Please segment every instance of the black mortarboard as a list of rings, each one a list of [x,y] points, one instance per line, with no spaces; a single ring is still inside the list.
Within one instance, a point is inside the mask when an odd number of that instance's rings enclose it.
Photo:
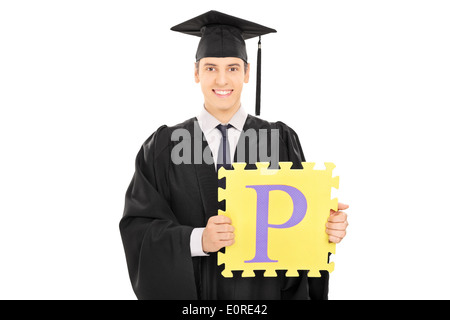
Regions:
[[[196,54],[196,62],[205,57],[237,57],[247,62],[247,54],[244,40],[259,36],[258,53],[256,107],[256,115],[260,114],[261,71],[261,36],[270,33],[276,32],[276,30],[245,20],[213,10],[172,27],[171,30],[181,32],[187,34],[201,37]]]

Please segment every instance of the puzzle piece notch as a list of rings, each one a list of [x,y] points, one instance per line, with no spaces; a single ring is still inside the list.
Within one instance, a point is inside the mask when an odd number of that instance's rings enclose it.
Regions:
[[[220,201],[226,200],[227,194],[227,190],[219,187],[218,190],[218,202],[222,202]]]
[[[293,164],[292,162],[279,162],[280,170],[287,170],[291,169],[291,168]]]
[[[335,188],[335,189],[339,189],[339,176],[335,176],[337,177],[334,177],[330,180],[332,180],[331,182],[331,186]]]
[[[325,162],[324,164],[327,171],[331,171],[337,166],[333,163],[329,162]]]
[[[277,277],[277,273],[276,273],[275,269],[266,269],[264,273],[264,277]]]
[[[225,263],[225,260],[224,253],[220,252],[217,253],[217,258],[218,262],[217,265],[219,265],[219,266]]]
[[[232,278],[233,276],[233,275],[232,271],[228,269],[224,269],[221,274],[222,274],[223,277],[228,278]]]
[[[225,177],[226,173],[226,169],[223,167],[222,167],[217,171],[218,175],[218,179],[221,179]]]
[[[224,211],[220,209],[218,211],[218,215],[223,215],[227,216],[227,213]]]
[[[297,269],[288,269],[286,272],[285,276],[288,277],[298,277],[299,275],[299,273]]]
[[[245,162],[234,162],[236,163],[232,163],[232,165],[235,171],[236,170],[244,170],[247,165]]]
[[[247,270],[243,270],[242,275],[242,277],[255,277],[255,274],[253,270],[245,269]]]
[[[309,277],[321,277],[320,271],[318,270],[309,270],[308,274],[306,275]]]
[[[269,162],[258,162],[254,165],[256,165],[257,169],[262,170],[264,170],[268,168],[270,164]]]
[[[330,201],[330,209],[336,211],[338,211],[338,200],[339,199],[335,198],[331,200]]]
[[[338,190],[339,186],[339,176],[335,176],[337,177],[332,177],[331,182],[331,186]],[[326,168],[326,171],[329,171],[331,175],[332,174],[332,170],[337,166],[334,163],[326,162],[324,164]]]
[[[308,274],[306,275],[309,277],[321,277],[320,271],[328,271],[330,274],[333,270],[334,272],[334,266],[335,268],[334,262],[329,262],[331,263],[328,263],[326,268],[318,270],[313,269],[309,270]]]

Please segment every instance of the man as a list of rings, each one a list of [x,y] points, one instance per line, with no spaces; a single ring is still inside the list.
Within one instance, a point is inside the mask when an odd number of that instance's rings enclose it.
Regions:
[[[217,166],[230,166],[230,159],[245,161],[248,169],[255,168],[254,162],[261,161],[259,152],[253,153],[263,147],[267,141],[278,146],[277,161],[292,161],[294,168],[300,168],[305,159],[296,133],[282,122],[271,123],[247,114],[241,106],[240,98],[244,83],[248,83],[250,66],[247,61],[244,38],[276,31],[256,24],[214,11],[204,14],[181,24],[171,29],[186,33],[201,36],[196,58],[195,71],[195,82],[200,83],[204,98],[204,105],[199,115],[173,127],[162,126],[145,141],[136,157],[136,170],[126,194],[125,208],[120,228],[133,289],[139,299],[326,299],[328,292],[328,272],[321,272],[322,278],[308,278],[305,271],[300,272],[300,277],[285,277],[281,271],[277,277],[265,278],[257,271],[255,277],[245,278],[236,273],[233,278],[224,278],[221,274],[222,266],[217,266],[217,251],[234,243],[234,227],[229,218],[217,215],[217,211],[222,205],[217,202]],[[327,223],[329,241],[337,243],[345,236],[347,221],[345,213],[332,211]],[[257,139],[250,148],[245,133],[249,129],[267,132],[267,139]],[[200,141],[202,156],[199,162],[195,137],[199,131],[202,137]],[[180,140],[179,131],[189,133]],[[339,210],[347,209],[347,205],[339,204]],[[236,150],[244,150],[244,154],[237,155]],[[189,148],[179,148],[187,143]]]

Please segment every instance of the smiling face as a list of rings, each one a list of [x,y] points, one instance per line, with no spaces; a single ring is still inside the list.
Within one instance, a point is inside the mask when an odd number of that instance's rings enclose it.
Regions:
[[[213,58],[207,57],[200,59],[198,67],[195,71],[195,81],[201,84],[201,88],[204,96],[204,100],[205,108],[213,115],[220,120],[230,118],[239,108],[241,103],[240,99],[244,83],[248,83],[249,79],[249,70],[244,70],[244,61],[239,58],[230,57],[224,58]]]

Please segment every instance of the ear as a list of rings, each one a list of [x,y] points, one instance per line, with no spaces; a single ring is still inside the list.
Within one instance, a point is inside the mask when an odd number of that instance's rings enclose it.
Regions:
[[[247,66],[247,70],[245,74],[244,83],[248,83],[249,82],[250,70],[250,63],[248,63]]]
[[[199,68],[197,68],[197,64],[195,61],[194,66],[195,71],[194,75],[195,77],[195,82],[198,83],[200,82],[199,75]]]

